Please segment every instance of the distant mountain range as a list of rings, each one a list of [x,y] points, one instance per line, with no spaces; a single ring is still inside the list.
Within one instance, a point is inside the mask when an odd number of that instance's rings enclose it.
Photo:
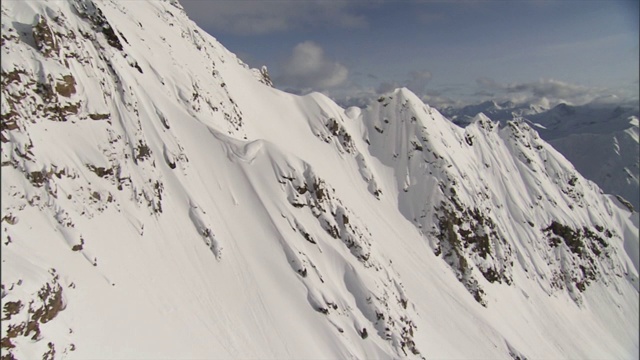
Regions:
[[[476,104],[467,105],[462,107],[450,107],[440,108],[441,113],[460,126],[465,126],[479,113],[483,113],[488,117],[495,121],[505,121],[524,116],[536,114],[550,110],[542,105],[532,104],[517,104],[511,101],[502,102],[500,103],[491,100]]]

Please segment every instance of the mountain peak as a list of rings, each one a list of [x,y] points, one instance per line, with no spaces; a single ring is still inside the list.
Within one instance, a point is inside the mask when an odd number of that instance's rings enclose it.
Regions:
[[[394,90],[390,93],[390,96],[394,96],[393,95],[397,96],[398,100],[401,101],[406,101],[415,102],[420,104],[424,104],[423,103],[416,94],[409,89],[405,87],[401,87]]]
[[[561,116],[569,116],[575,114],[576,111],[574,107],[565,103],[561,103],[557,105],[552,109],[552,110]]]

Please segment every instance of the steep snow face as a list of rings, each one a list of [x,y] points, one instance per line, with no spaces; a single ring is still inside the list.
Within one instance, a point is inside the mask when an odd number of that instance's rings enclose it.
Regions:
[[[640,150],[638,118],[631,116],[628,120],[629,128],[605,133],[591,133],[587,132],[577,133],[551,140],[550,143],[572,162],[578,171],[586,177],[596,182],[605,192],[621,196],[621,201],[628,201],[637,212],[640,207],[640,160],[638,156]]]
[[[399,207],[404,216],[415,224],[432,247],[454,270],[457,276],[480,303],[485,304],[483,285],[478,282],[478,271],[487,282],[512,284],[514,267],[521,267],[531,279],[540,277],[540,283],[549,294],[565,289],[576,302],[581,302],[583,292],[589,283],[605,274],[614,273],[622,276],[626,271],[608,256],[605,238],[624,240],[624,232],[608,229],[613,212],[611,203],[594,184],[581,178],[572,165],[541,139],[530,126],[522,122],[510,122],[502,129],[481,113],[464,129],[458,128],[433,109],[421,103],[417,97],[404,88],[380,100],[365,111],[364,118],[369,127],[368,133],[372,154],[394,170],[399,192]]]
[[[590,104],[575,106],[560,104],[550,109],[539,108],[532,105],[497,104],[493,101],[467,106],[461,109],[444,108],[443,113],[459,125],[466,126],[476,114],[481,112],[494,120],[499,121],[503,124],[514,119],[523,119],[536,128],[542,138],[548,141],[570,161],[582,175],[596,183],[607,193],[621,196],[623,201],[627,201],[637,210],[640,205],[640,166],[637,154],[640,149],[638,138],[638,106],[618,106],[602,104]]]
[[[637,154],[640,150],[638,119],[638,109],[619,107],[614,108],[586,106],[577,107],[559,106],[547,112],[528,117],[532,124],[541,125],[540,132],[542,137],[546,139],[568,159],[572,162],[578,171],[586,177],[597,183],[605,192],[620,196],[634,207],[636,211],[640,208],[640,161]]]
[[[252,70],[189,20],[177,1],[75,1],[2,2],[2,342],[2,353],[15,358],[376,358],[417,358],[634,357],[638,351],[638,218],[579,175],[525,123],[512,123],[503,130],[481,116],[467,130],[456,127],[405,89],[395,91],[367,109],[342,109],[320,93],[301,97],[272,89],[266,69]]]

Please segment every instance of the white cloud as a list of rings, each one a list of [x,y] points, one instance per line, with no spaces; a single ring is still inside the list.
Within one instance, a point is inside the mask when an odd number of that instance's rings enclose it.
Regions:
[[[505,84],[497,82],[492,79],[486,78],[481,78],[476,80],[477,85],[483,90],[490,90],[494,93],[493,100],[504,101],[508,100],[517,103],[538,103],[542,102],[554,105],[562,102],[575,105],[580,105],[595,101],[608,101],[613,98],[619,99],[628,97],[619,91],[613,91],[609,89],[579,85],[552,79],[542,79],[537,81]]]
[[[276,83],[280,85],[292,87],[300,91],[305,92],[308,90],[320,90],[335,87],[342,84],[346,81],[348,74],[347,68],[341,64],[325,57],[324,51],[320,46],[310,41],[306,41],[295,46],[289,59],[283,64],[281,74],[276,79]]]
[[[348,28],[363,27],[367,25],[365,17],[355,14],[352,8],[353,1],[343,0],[321,1],[323,0],[285,1],[247,0],[237,1],[201,0],[180,0],[183,6],[191,18],[202,27],[244,35],[270,33],[312,26],[335,26]]]
[[[384,82],[380,83],[376,91],[379,94],[390,92],[397,88],[403,87],[407,88],[419,96],[425,93],[427,84],[431,80],[432,76],[431,72],[424,70],[419,71],[412,71],[407,74],[407,80],[401,83],[396,81],[388,82]]]
[[[405,86],[416,94],[420,94],[424,92],[427,84],[431,80],[432,76],[431,72],[424,70],[420,71],[413,71],[408,74],[409,78]]]
[[[449,97],[438,95],[424,95],[421,99],[422,101],[430,106],[440,109],[450,107],[458,107],[463,103],[459,100],[455,100]]]
[[[378,87],[376,89],[376,93],[379,94],[383,94],[388,93],[396,89],[397,88],[403,87],[403,85],[395,81],[391,82],[386,82],[380,83]]]
[[[371,74],[355,73],[355,77],[366,77],[368,85],[363,85],[351,78],[339,87],[324,92],[341,106],[345,108],[351,106],[365,107],[372,101],[376,101],[381,94],[389,93],[398,88],[406,87],[420,97],[428,93],[426,87],[427,83],[431,80],[432,76],[431,72],[424,70],[418,71],[411,71],[407,74],[407,78],[401,82],[397,81],[386,81],[378,83],[377,86],[370,80],[379,80],[378,76]],[[442,103],[450,101],[442,98]]]

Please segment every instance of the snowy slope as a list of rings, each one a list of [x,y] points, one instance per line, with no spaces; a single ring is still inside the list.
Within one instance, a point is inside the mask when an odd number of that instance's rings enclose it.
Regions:
[[[607,193],[621,196],[637,210],[640,206],[640,162],[638,155],[640,149],[638,119],[638,109],[630,107],[611,107],[600,105],[571,106],[564,104],[560,104],[549,111],[527,117],[532,124],[537,124],[541,135],[573,163],[576,168],[582,175],[595,182]]]
[[[634,117],[629,120],[630,128],[609,133],[584,133],[572,134],[558,139],[550,140],[550,143],[572,162],[577,169],[586,177],[595,181],[605,192],[622,196],[622,198],[630,203],[637,212],[640,207],[640,160],[638,156],[640,150],[638,118]]]
[[[503,129],[480,115],[467,129],[459,128],[404,89],[394,90],[366,109],[343,109],[317,92],[301,97],[272,89],[266,70],[252,70],[188,19],[177,1],[74,1],[2,2],[2,354],[14,358],[476,358],[632,358],[638,355],[638,217],[583,177],[525,123],[512,123]]]
[[[482,113],[495,121],[505,123],[514,119],[524,119],[538,131],[541,137],[550,143],[568,159],[582,175],[596,183],[607,193],[621,196],[637,210],[640,206],[640,164],[638,158],[640,147],[638,139],[638,106],[591,103],[579,106],[573,106],[562,103],[550,109],[546,109],[536,105],[507,103],[497,104],[491,100],[477,105],[471,105],[458,109],[451,108],[443,109],[443,114],[461,126],[466,126],[476,114]]]

